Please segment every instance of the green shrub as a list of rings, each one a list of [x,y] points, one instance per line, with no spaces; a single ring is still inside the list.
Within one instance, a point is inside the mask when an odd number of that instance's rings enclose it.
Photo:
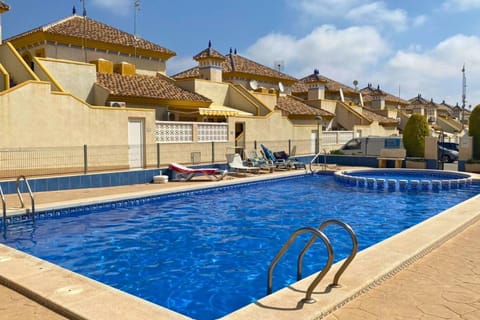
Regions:
[[[408,120],[403,132],[403,143],[407,153],[407,157],[424,157],[425,145],[425,137],[429,135],[429,127],[425,117],[419,114],[412,114]]]
[[[471,113],[470,117],[469,118],[469,135],[473,137],[473,159],[478,160],[480,160],[480,105],[477,105]]]

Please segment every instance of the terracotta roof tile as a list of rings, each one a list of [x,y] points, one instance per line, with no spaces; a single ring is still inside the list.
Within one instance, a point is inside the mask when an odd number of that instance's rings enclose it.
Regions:
[[[376,121],[381,124],[392,124],[390,125],[398,124],[398,120],[391,118],[386,117],[376,113],[372,110],[368,108],[364,107],[362,109],[362,115],[366,118],[371,121]]]
[[[281,110],[283,115],[307,115],[333,116],[330,112],[316,108],[310,106],[304,103],[301,99],[290,96],[279,96],[277,102],[276,109]]]
[[[452,106],[448,104],[444,101],[441,102],[443,103],[438,104],[438,109],[444,111],[449,114],[451,114],[453,111],[453,106]]]
[[[285,81],[290,82],[297,81],[297,79],[288,75],[273,69],[267,67],[258,63],[243,57],[237,54],[229,54],[225,56],[225,60],[222,64],[222,70],[224,74],[236,72],[247,74],[255,76],[260,76],[272,78],[278,81]],[[172,76],[172,78],[179,80],[179,79],[196,78],[201,77],[198,68],[199,67],[195,67],[179,73]]]
[[[410,104],[410,102],[393,95],[382,90],[378,87],[374,88],[370,85],[366,87],[360,90],[360,91],[365,102],[372,101],[375,96],[379,96],[380,95],[384,96],[385,100],[385,101],[395,103],[406,105]]]
[[[97,73],[97,83],[106,89],[110,90],[110,94],[117,96],[130,97],[136,97],[151,98],[163,100],[195,101],[204,103],[212,101],[203,96],[183,89],[166,80],[159,77],[142,75],[128,76],[124,76],[115,73],[111,74],[107,74]]]
[[[0,12],[4,12],[10,10],[10,6],[5,3],[2,1],[0,1]]]
[[[176,74],[171,76],[171,78],[178,80],[187,79],[196,79],[200,78],[200,74],[199,69],[198,67],[194,67]]]
[[[197,61],[200,60],[210,58],[212,58],[220,60],[224,60],[227,58],[226,57],[217,51],[209,47],[193,57],[193,59]]]
[[[234,72],[239,72],[243,73],[268,77],[280,80],[293,81],[297,81],[297,79],[288,75],[248,59],[237,54],[230,53],[226,56],[226,60],[223,65],[223,73]]]
[[[175,55],[175,52],[151,42],[140,38],[137,38],[133,35],[86,17],[74,15],[51,24],[42,26],[40,27],[15,36],[5,40],[6,41],[11,41],[39,31],[48,34],[62,35],[75,38],[79,38],[107,43],[129,47],[135,47],[164,54],[170,57]]]
[[[344,93],[356,93],[355,89],[354,89],[339,82],[333,80],[314,72],[314,73],[301,79],[296,83],[292,87],[292,92],[297,93],[304,93],[308,92],[308,84],[314,82],[321,82],[325,83],[326,90],[333,91],[340,91],[340,87]]]
[[[409,102],[412,104],[422,105],[426,105],[430,103],[430,101],[429,101],[424,98],[419,94],[417,94],[419,95],[413,98],[409,99]]]

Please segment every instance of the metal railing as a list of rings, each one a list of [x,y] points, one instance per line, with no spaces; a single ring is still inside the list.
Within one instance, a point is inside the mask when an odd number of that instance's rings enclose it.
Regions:
[[[317,229],[321,231],[330,225],[336,224],[344,228],[349,234],[351,238],[352,242],[352,249],[349,256],[342,265],[337,272],[334,277],[332,285],[334,286],[338,286],[339,280],[340,277],[348,266],[352,261],[356,255],[358,251],[358,240],[352,228],[347,224],[343,222],[338,220],[332,219],[333,220],[328,220],[322,223]],[[298,258],[297,265],[297,279],[298,281],[302,279],[302,270],[303,258],[305,254],[308,250],[313,244],[316,239],[315,234],[308,242],[302,250]]]
[[[311,299],[311,294],[316,286],[326,274],[332,266],[333,260],[333,250],[330,242],[328,238],[319,230],[315,228],[305,227],[306,228],[301,228],[295,231],[274,258],[271,263],[268,270],[267,289],[267,295],[272,293],[273,271],[278,262],[300,234],[306,233],[310,233],[314,235],[316,240],[317,237],[323,240],[326,246],[328,254],[328,259],[323,269],[322,270],[308,288],[306,297],[304,298],[305,302],[309,303],[313,302]]]
[[[32,177],[37,176],[72,174],[84,174],[98,172],[116,171],[143,168],[159,168],[172,162],[176,162],[188,165],[195,164],[205,164],[226,163],[226,154],[239,153],[243,156],[243,151],[247,149],[260,149],[260,144],[264,144],[274,151],[283,151],[293,156],[311,156],[314,152],[317,141],[307,140],[264,140],[242,141],[241,145],[237,145],[234,141],[230,142],[221,142],[217,141],[205,142],[163,143],[147,144],[139,146],[119,145],[87,145],[64,147],[12,148],[0,149],[0,179],[13,179],[21,175]],[[137,150],[137,167],[132,167],[131,156],[131,150]]]
[[[17,176],[16,185],[17,194],[20,200],[21,208],[24,208],[25,206],[24,200],[20,190],[20,180],[23,180],[25,184],[31,200],[31,216],[33,221],[35,217],[35,203],[34,196],[29,183],[26,177],[22,175],[18,177]]]
[[[4,236],[6,233],[6,221],[7,223],[6,214],[6,201],[5,196],[2,189],[1,184],[0,186],[0,195],[2,203],[3,217],[3,226]]]
[[[333,249],[330,241],[326,235],[322,232],[327,226],[335,224],[344,228],[350,235],[352,242],[352,249],[348,257],[338,270],[334,277],[333,283],[329,286],[334,287],[339,287],[339,279],[345,270],[355,257],[358,250],[358,240],[352,228],[347,224],[341,221],[335,219],[331,219],[323,222],[318,228],[304,227],[295,231],[273,259],[268,269],[267,286],[267,295],[272,293],[273,271],[278,262],[283,256],[300,234],[306,233],[310,233],[313,235],[303,248],[297,258],[297,281],[302,280],[303,257],[313,244],[317,238],[321,238],[327,248],[328,256],[327,262],[322,270],[314,279],[307,289],[303,302],[308,303],[313,303],[316,301],[312,297],[313,291],[326,274],[331,268],[333,261]]]

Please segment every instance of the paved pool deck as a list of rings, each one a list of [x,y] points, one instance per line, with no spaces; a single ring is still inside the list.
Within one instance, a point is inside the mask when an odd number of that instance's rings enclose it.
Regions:
[[[231,319],[317,319],[323,317],[328,320],[339,319],[465,319],[480,319],[480,236],[480,219],[470,219],[472,221],[427,253],[394,273],[345,301],[342,305],[329,310],[328,314],[312,312],[308,312],[308,308],[303,308],[306,313],[284,312],[277,310],[269,315],[241,312],[232,315]],[[170,182],[166,184],[147,184],[105,188],[83,189],[35,193],[36,208],[61,206],[67,204],[99,201],[119,196],[129,197],[158,192],[162,190],[180,190],[199,186],[216,185],[215,181],[196,180],[189,182]],[[9,260],[5,258],[10,254],[0,251],[0,319],[54,319],[77,318],[76,314],[56,313],[48,303],[41,304],[12,289],[12,285],[2,280],[6,269],[1,269]],[[480,211],[479,200],[462,211]],[[91,317],[91,319],[108,319],[108,313],[97,310],[99,317]],[[329,292],[321,292],[316,294],[318,302],[314,305],[322,304],[322,296],[328,296]],[[125,314],[125,319],[145,319],[145,313],[139,313],[137,317],[132,318],[132,314]],[[15,207],[16,196],[9,195],[6,202]],[[353,270],[361,270],[351,276],[361,276],[362,265]],[[226,180],[235,180],[239,177],[227,176]],[[275,309],[273,302],[267,309]],[[74,292],[76,288],[72,287],[67,290]],[[172,315],[172,319],[183,318]],[[19,279],[25,282],[24,276]]]

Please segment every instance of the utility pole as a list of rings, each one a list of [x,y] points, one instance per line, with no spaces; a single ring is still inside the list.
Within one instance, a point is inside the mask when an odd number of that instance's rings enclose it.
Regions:
[[[83,10],[82,12],[83,16],[83,36],[82,43],[84,54],[84,61],[86,64],[87,60],[86,41],[86,26],[87,20],[86,22],[87,16],[86,6],[85,4],[86,0],[79,0],[82,2]]]
[[[466,96],[466,82],[465,69],[465,65],[464,63],[462,70],[462,117],[461,121],[462,125],[462,130],[465,124],[465,114]]]
[[[134,56],[136,59],[137,53],[137,15],[137,11],[139,10],[140,4],[140,0],[136,0],[134,3]]]

